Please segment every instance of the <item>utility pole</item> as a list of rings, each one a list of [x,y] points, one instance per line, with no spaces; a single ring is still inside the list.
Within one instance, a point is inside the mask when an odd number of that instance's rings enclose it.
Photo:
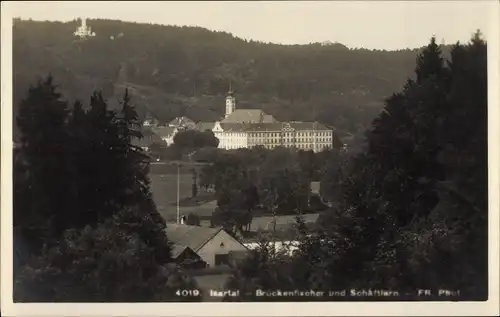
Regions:
[[[165,164],[171,165],[175,165],[177,168],[177,211],[176,220],[177,224],[181,224],[180,207],[180,168],[183,163],[185,163],[185,166],[193,166],[194,169],[197,166],[203,166],[212,165],[212,163],[191,162],[172,161],[174,162],[168,162]]]
[[[177,166],[177,224],[180,224],[180,164],[178,161]]]

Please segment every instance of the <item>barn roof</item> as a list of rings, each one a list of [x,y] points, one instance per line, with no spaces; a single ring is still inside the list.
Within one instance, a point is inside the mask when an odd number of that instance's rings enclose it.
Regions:
[[[261,217],[255,217],[252,219],[251,228],[252,231],[263,230],[269,230],[273,228],[273,224],[274,216],[263,216]],[[296,215],[283,215],[281,216],[276,216],[276,229],[280,230],[288,228],[297,224]],[[314,223],[317,221],[319,214],[315,213],[313,214],[302,214],[302,218],[306,224]]]
[[[184,246],[191,248],[193,251],[197,252],[209,241],[223,229],[221,228],[209,228],[196,226],[192,226],[179,224],[167,224],[166,232],[168,239],[172,242],[177,245]]]
[[[182,245],[175,244],[173,245],[172,246],[172,258],[177,258],[181,253],[189,247]]]
[[[187,251],[189,253],[196,254],[189,246],[174,244],[172,246],[172,258],[174,259],[178,258],[181,254]]]

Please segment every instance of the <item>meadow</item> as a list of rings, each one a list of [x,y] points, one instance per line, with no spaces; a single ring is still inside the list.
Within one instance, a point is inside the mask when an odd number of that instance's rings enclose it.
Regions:
[[[167,222],[175,222],[177,213],[177,168],[163,164],[159,165],[151,165],[149,176],[151,181],[151,189],[154,201],[159,212]],[[181,201],[180,213],[187,216],[190,212],[203,216],[210,216],[215,208],[214,202],[198,206],[182,206],[182,200],[191,197],[192,193],[192,173],[188,167],[181,167],[179,175],[179,197]],[[199,196],[204,195],[203,191],[199,189]]]

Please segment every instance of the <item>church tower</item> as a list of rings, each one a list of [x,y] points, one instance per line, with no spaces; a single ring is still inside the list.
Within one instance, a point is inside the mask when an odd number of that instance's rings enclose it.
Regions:
[[[226,98],[226,111],[225,116],[226,118],[232,113],[235,111],[236,102],[235,100],[234,93],[231,88],[231,84],[229,90],[228,95]]]

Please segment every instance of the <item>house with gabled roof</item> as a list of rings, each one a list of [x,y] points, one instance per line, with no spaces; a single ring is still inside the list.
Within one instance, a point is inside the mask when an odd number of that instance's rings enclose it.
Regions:
[[[181,266],[185,268],[192,269],[199,269],[206,268],[207,265],[200,256],[189,247],[184,245],[175,245],[175,243],[172,247],[172,257],[175,261],[177,263]]]
[[[229,254],[232,252],[246,252],[248,249],[244,245],[221,228],[211,228],[178,224],[167,224],[166,234],[168,238],[174,245],[174,249],[179,250],[185,250],[188,248],[193,251],[210,267],[224,265],[228,265],[230,260]]]
[[[163,126],[157,126],[152,128],[152,131],[160,137],[167,145],[171,145],[173,143],[173,139],[176,134],[179,130],[177,127]]]
[[[159,120],[148,110],[146,110],[146,112],[142,121],[142,125],[148,127],[155,126],[159,124]]]
[[[169,127],[172,127],[184,129],[195,129],[196,127],[196,123],[192,120],[189,118],[185,116],[180,116],[182,117],[177,117],[170,121],[168,124]]]
[[[149,151],[150,146],[154,143],[158,143],[162,141],[161,137],[156,134],[151,127],[147,126],[143,126],[142,131],[142,138],[133,138],[132,140],[132,144],[136,146],[140,147],[145,151]]]

